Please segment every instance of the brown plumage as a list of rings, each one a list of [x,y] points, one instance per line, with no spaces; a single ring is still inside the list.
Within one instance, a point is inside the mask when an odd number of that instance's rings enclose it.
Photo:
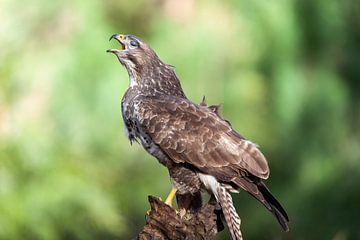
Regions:
[[[214,195],[222,207],[224,215],[233,239],[241,239],[240,220],[233,206],[230,192],[237,192],[240,188],[245,190],[255,197],[269,210],[273,213],[285,231],[288,231],[288,216],[276,199],[270,193],[263,182],[269,175],[268,162],[255,144],[247,140],[235,131],[228,121],[224,120],[218,113],[218,106],[207,106],[204,99],[201,104],[196,104],[187,99],[172,66],[163,63],[146,43],[131,35],[114,35],[110,38],[117,39],[123,48],[107,50],[115,54],[128,71],[130,82],[130,86],[122,99],[122,113],[126,131],[130,140],[139,139],[146,150],[168,168],[173,185],[178,191],[179,195],[191,194],[195,196],[203,189]]]

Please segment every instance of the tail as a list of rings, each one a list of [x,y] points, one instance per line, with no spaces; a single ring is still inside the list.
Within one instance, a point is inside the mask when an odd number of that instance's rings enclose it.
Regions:
[[[236,184],[248,192],[261,202],[275,217],[283,229],[285,231],[289,231],[289,227],[288,224],[289,220],[288,216],[286,212],[281,205],[269,191],[264,183],[258,180],[254,181],[244,178],[240,178],[236,180]]]
[[[221,206],[225,220],[228,226],[231,237],[232,240],[243,240],[242,235],[240,229],[240,225],[241,221],[240,218],[237,213],[235,207],[234,209],[232,198],[230,194],[224,186],[218,185],[217,190],[217,194],[215,194]]]
[[[265,200],[269,205],[271,209],[272,210],[270,210],[277,220],[282,227],[285,232],[289,231],[289,227],[288,224],[289,220],[288,216],[286,212],[281,205],[270,192],[265,185],[266,184],[261,183],[259,185],[258,183],[258,188]]]

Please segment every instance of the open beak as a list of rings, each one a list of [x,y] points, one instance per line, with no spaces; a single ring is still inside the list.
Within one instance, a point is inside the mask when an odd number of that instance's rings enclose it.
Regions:
[[[120,52],[126,49],[125,45],[124,36],[125,35],[119,34],[113,34],[109,39],[110,42],[113,39],[117,40],[120,43],[121,47],[120,49],[109,49],[105,52],[114,53]]]

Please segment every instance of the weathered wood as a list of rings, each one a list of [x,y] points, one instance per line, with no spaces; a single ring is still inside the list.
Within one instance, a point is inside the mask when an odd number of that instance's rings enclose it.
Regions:
[[[215,201],[212,199],[206,204],[195,211],[183,211],[177,212],[171,207],[167,205],[156,197],[149,196],[149,201],[151,208],[147,218],[147,223],[139,234],[135,239],[144,240],[199,240],[197,239],[208,240],[213,239],[216,234],[224,228],[220,218],[220,211],[217,206]]]

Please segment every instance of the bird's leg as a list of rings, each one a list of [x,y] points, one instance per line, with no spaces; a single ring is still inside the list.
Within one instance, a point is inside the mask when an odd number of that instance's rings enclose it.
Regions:
[[[173,200],[176,195],[177,190],[176,188],[172,188],[171,192],[170,192],[165,201],[165,205],[166,204],[172,207]]]

